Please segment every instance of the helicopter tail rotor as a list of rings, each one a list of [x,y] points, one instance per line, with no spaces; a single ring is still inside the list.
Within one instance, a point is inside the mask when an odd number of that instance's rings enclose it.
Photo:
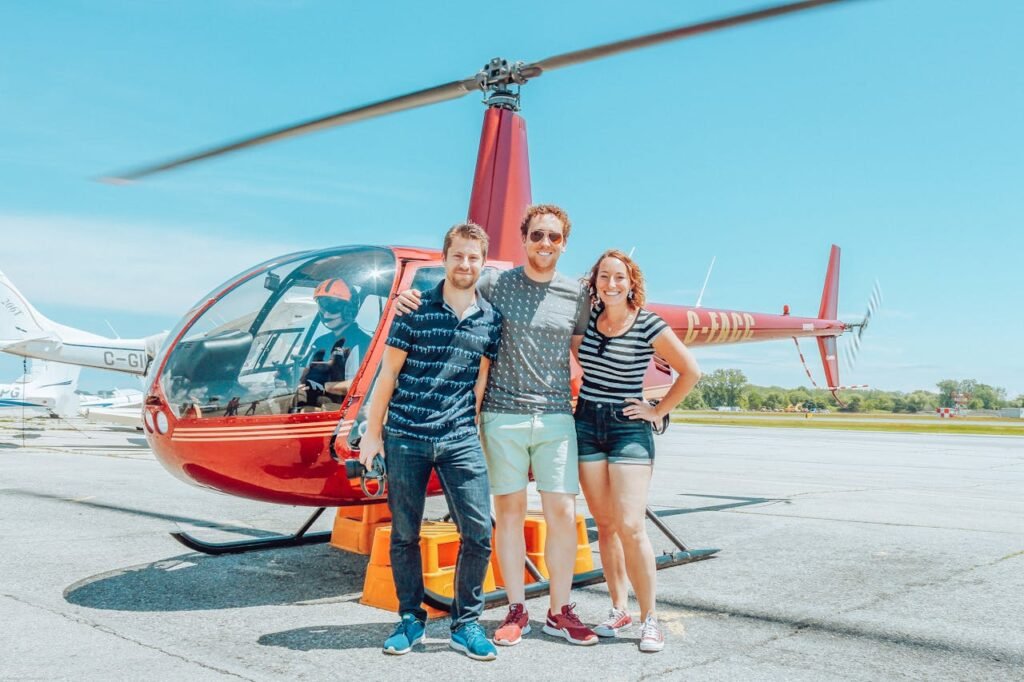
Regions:
[[[856,364],[863,342],[864,335],[872,318],[881,306],[883,298],[880,284],[877,279],[874,284],[865,315],[861,322],[846,324],[847,328],[853,330],[849,343],[844,346],[843,358],[845,369],[850,372]]]

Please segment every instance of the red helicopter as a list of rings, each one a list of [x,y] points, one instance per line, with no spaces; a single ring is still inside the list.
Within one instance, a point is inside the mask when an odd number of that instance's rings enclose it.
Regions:
[[[145,436],[162,465],[182,480],[230,494],[271,503],[317,507],[312,517],[293,535],[212,545],[180,532],[174,536],[193,549],[216,554],[325,541],[327,533],[306,533],[325,508],[381,503],[383,490],[369,490],[357,461],[358,445],[386,334],[395,313],[393,295],[408,288],[427,289],[444,277],[440,250],[429,248],[349,246],[289,254],[257,265],[219,286],[184,315],[152,362],[144,409]],[[519,89],[531,80],[556,69],[624,52],[842,1],[812,0],[781,5],[554,56],[531,64],[494,59],[473,76],[282,128],[107,179],[116,182],[128,181],[259,144],[483,92],[486,105],[468,217],[485,228],[491,240],[489,267],[507,268],[521,263],[524,257],[518,225],[531,196],[525,121],[519,113]],[[855,326],[837,320],[839,248],[832,246],[818,317],[769,314],[660,304],[650,305],[689,346],[728,344],[813,336],[821,353],[828,389],[839,390],[836,338]],[[310,346],[326,329],[313,297],[315,286],[332,278],[341,278],[351,290],[358,325],[371,339],[345,396],[310,404],[296,399]],[[659,559],[659,568],[707,557],[718,550],[689,550],[652,513],[648,515],[680,549]],[[655,360],[648,371],[646,385],[651,398],[663,394],[673,380],[667,366]],[[578,585],[601,580],[600,571],[575,577]],[[430,595],[440,609],[444,598]],[[435,479],[429,493],[441,492]]]

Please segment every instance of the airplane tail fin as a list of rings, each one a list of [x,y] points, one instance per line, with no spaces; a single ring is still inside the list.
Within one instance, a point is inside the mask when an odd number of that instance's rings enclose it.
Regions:
[[[54,323],[41,314],[34,308],[5,274],[0,271],[0,345],[32,338],[36,338],[48,335],[55,327]]]
[[[38,312],[18,290],[8,277],[0,271],[0,351],[16,355],[74,365],[123,372],[136,375],[144,375],[150,362],[165,339],[166,333],[138,339],[112,339],[54,322]]]
[[[35,409],[41,409],[62,417],[74,416],[77,412],[79,400],[76,391],[81,367],[60,363],[34,359],[30,362],[28,373],[17,380],[13,386],[22,403]]]
[[[830,256],[818,315],[819,319],[835,320],[838,313],[838,296],[840,265],[840,248],[833,244],[831,248]],[[837,336],[826,336],[816,338],[823,365],[827,386],[834,396],[840,385],[837,340]]]

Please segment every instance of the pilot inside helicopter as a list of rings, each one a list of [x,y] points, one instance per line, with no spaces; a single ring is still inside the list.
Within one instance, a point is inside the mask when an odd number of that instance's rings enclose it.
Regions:
[[[335,277],[323,281],[315,289],[313,297],[318,307],[322,324],[328,331],[316,338],[308,349],[306,364],[301,377],[296,395],[295,410],[320,409],[326,403],[340,403],[347,393],[371,341],[370,337],[355,323],[359,307],[358,294],[341,278]]]

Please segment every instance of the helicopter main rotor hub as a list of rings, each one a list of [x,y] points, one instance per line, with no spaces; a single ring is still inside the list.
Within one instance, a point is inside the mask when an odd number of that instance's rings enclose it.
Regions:
[[[535,69],[531,69],[523,61],[510,62],[503,58],[494,58],[483,67],[476,76],[476,83],[480,90],[485,93],[484,103],[489,107],[495,107],[515,111],[520,111],[520,87],[536,74],[532,73]]]

